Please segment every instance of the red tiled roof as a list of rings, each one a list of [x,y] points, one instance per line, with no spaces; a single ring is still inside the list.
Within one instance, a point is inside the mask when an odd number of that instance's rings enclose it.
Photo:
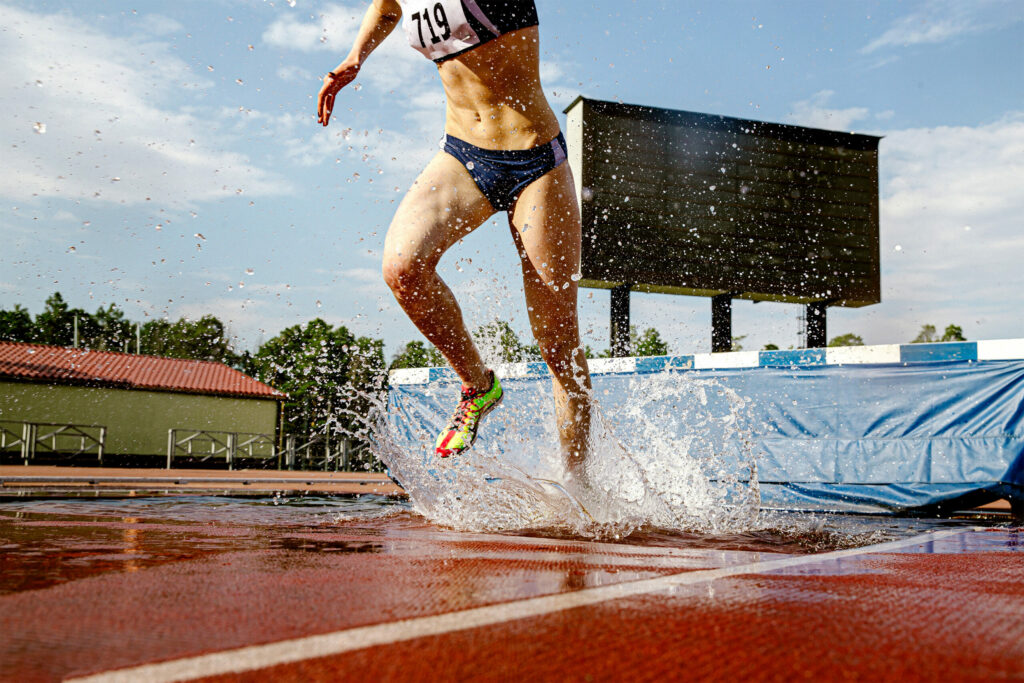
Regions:
[[[285,398],[285,394],[219,362],[178,359],[12,342],[0,342],[0,378],[11,378],[28,381],[40,381],[58,384],[88,384],[140,389],[176,391],[190,393],[271,398]]]

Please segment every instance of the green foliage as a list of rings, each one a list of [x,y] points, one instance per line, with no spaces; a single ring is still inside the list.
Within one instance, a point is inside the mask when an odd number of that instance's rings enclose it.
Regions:
[[[845,334],[834,337],[828,342],[828,347],[864,346],[864,341],[860,336],[852,333]]]
[[[645,329],[643,333],[638,334],[636,327],[631,326],[630,331],[632,355],[637,356],[663,356],[669,354],[669,348],[667,343],[663,341],[658,331],[653,327]]]
[[[739,336],[733,336],[732,338],[731,351],[735,352],[743,350],[743,346],[741,342],[748,336],[746,335]]]
[[[943,335],[939,337],[935,326],[930,324],[924,324],[917,336],[909,343],[925,343],[955,341],[965,341],[961,327],[956,325],[951,324],[946,327]]]
[[[28,311],[17,303],[11,311],[0,309],[0,341],[31,342],[35,340],[35,328],[31,317]]]
[[[213,315],[206,315],[194,322],[183,318],[173,323],[166,320],[152,320],[141,327],[142,353],[167,357],[214,361],[232,364],[235,358],[229,343],[223,323]]]
[[[446,361],[433,345],[428,346],[423,341],[410,341],[399,351],[395,354],[390,365],[390,369],[432,367],[439,367],[445,365]]]
[[[764,346],[762,350],[768,351],[775,350],[779,350],[780,347],[773,343],[769,343]]]
[[[533,362],[542,360],[539,348],[535,345],[526,345],[521,342],[516,332],[507,321],[496,319],[491,323],[480,326],[474,331],[473,335],[485,356],[497,355],[501,363]]]
[[[956,325],[950,324],[946,328],[940,341],[967,341],[963,335],[962,328]]]
[[[88,347],[93,349],[113,351],[123,351],[134,350],[135,335],[134,330],[134,325],[115,304],[109,304],[106,308],[100,307],[92,318],[95,325],[94,336],[88,340]]]
[[[934,325],[928,324],[924,324],[918,334],[910,343],[929,343],[937,341],[936,334],[936,329]]]
[[[284,406],[283,434],[294,434],[302,441],[329,433],[364,441],[369,435],[367,416],[385,386],[386,375],[382,341],[365,337],[356,337],[343,326],[333,327],[318,317],[305,325],[298,325],[287,328],[265,343],[247,361],[248,371],[259,380],[287,393],[289,397]]]

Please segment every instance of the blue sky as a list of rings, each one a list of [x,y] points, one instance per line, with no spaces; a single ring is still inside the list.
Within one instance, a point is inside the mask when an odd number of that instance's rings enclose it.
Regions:
[[[342,94],[328,130],[314,121],[319,77],[347,53],[365,2],[246,1],[110,2],[0,2],[0,93],[4,156],[0,169],[0,307],[23,303],[35,314],[53,290],[87,311],[114,302],[134,318],[219,315],[242,348],[251,348],[284,327],[317,317],[387,341],[389,352],[419,335],[395,304],[378,274],[382,238],[401,194],[434,151],[443,128],[443,96],[434,66],[394,35],[370,58],[354,88]],[[603,99],[880,135],[882,304],[861,309],[830,309],[829,336],[854,331],[870,343],[906,342],[925,324],[960,324],[971,339],[1024,337],[1024,190],[1024,4],[1018,0],[957,2],[697,2],[539,0],[544,86],[558,111],[578,94]],[[526,321],[514,253],[502,214],[451,251],[440,266],[473,326],[502,316],[526,336]],[[698,298],[633,294],[633,323],[658,328],[676,353],[707,351],[710,344],[710,301]],[[746,348],[798,345],[798,306],[735,302],[733,320]],[[586,339],[595,348],[607,347],[608,292],[581,289],[581,313]]]

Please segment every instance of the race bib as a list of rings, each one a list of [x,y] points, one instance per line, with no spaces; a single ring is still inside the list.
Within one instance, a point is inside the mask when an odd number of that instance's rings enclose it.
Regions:
[[[479,44],[481,39],[467,20],[461,0],[400,0],[403,13],[403,27],[410,45],[430,59],[435,60],[460,52]]]

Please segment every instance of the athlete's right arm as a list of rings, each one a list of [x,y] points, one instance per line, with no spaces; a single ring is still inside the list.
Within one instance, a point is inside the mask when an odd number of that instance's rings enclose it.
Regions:
[[[393,30],[401,18],[401,8],[396,0],[374,0],[366,12],[350,53],[336,68],[324,76],[324,82],[318,96],[318,120],[323,126],[327,126],[333,109],[335,97],[341,89],[355,79],[364,61],[369,55]]]

